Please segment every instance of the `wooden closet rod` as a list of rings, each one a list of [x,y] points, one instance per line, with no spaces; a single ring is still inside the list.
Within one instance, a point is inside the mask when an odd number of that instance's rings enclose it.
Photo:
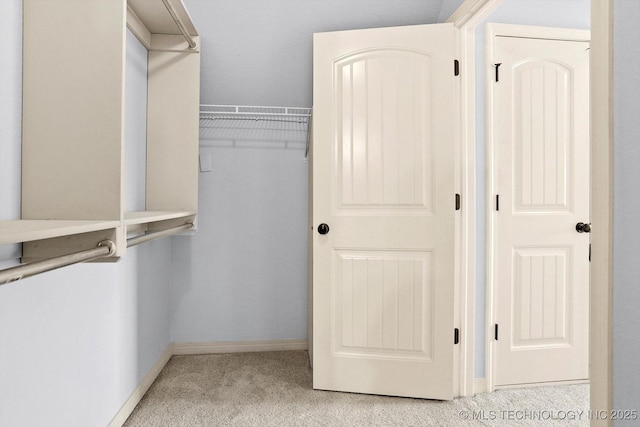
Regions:
[[[86,250],[58,257],[48,259],[5,269],[0,271],[0,285],[6,284],[20,280],[24,278],[70,265],[113,255],[116,251],[116,246],[111,240],[105,240],[98,243],[96,248]]]
[[[196,43],[189,33],[181,19],[173,7],[168,0],[162,0],[167,10],[178,27],[187,42],[190,49],[196,49]]]
[[[114,255],[116,251],[116,246],[111,240],[105,240],[98,243],[96,248],[86,250],[44,260],[8,268],[0,271],[0,285],[11,283],[31,276],[63,267],[104,257],[108,257]],[[134,246],[154,239],[171,235],[184,230],[193,229],[195,224],[188,222],[183,225],[167,229],[138,236],[127,240],[127,247]]]

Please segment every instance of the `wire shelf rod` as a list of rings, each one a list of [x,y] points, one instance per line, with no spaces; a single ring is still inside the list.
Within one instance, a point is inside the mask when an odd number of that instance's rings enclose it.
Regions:
[[[310,118],[311,108],[293,107],[256,106],[223,105],[203,104],[200,107],[200,119],[221,118],[229,119],[234,118],[251,118],[255,119],[264,118],[293,118],[303,121]]]
[[[278,109],[287,111],[292,110],[309,110],[312,108],[306,107],[298,107],[276,106],[252,106],[240,105],[218,104],[200,104],[200,107],[213,108],[233,108],[235,112],[241,109]]]
[[[254,117],[256,118],[248,117],[201,117],[200,120],[209,120],[213,121],[217,120],[240,121],[259,121],[274,122],[293,123],[302,124],[306,124],[307,122],[306,120],[298,119],[289,119],[291,120],[283,119],[266,118],[262,118]]]
[[[279,113],[273,113],[251,112],[232,112],[210,111],[201,111],[200,114],[201,116],[206,115],[221,115],[244,116],[264,116],[268,117],[272,116],[276,116],[283,117],[281,116],[294,117],[302,117],[306,118],[310,116],[310,114],[297,114],[289,113],[291,114]]]

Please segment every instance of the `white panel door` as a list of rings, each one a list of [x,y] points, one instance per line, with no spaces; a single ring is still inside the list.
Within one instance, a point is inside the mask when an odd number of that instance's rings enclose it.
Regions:
[[[450,23],[315,34],[314,44],[313,207],[313,388],[331,390],[451,400],[453,394],[454,214],[455,210],[453,105],[454,93],[454,28]]]
[[[495,288],[495,318],[498,325],[498,339],[495,345],[495,386],[504,385],[580,379],[588,379],[589,293],[589,234],[577,232],[576,224],[589,222],[589,42],[505,37],[495,37],[494,62],[500,63],[497,83],[493,81],[495,139],[494,172],[495,187],[499,200],[494,201],[494,232],[496,247],[494,262]]]

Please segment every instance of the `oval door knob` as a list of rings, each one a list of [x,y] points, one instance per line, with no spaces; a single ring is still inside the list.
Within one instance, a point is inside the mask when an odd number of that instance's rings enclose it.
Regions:
[[[324,235],[328,233],[330,229],[328,225],[324,223],[322,223],[318,226],[318,230],[319,234]]]
[[[580,223],[576,224],[576,231],[580,233],[590,233],[591,229],[590,224],[586,223],[578,222]]]

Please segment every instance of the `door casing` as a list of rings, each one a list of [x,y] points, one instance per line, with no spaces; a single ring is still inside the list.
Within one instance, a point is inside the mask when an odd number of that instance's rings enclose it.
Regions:
[[[612,305],[613,279],[612,261],[613,215],[613,122],[613,0],[591,0],[591,50],[590,54],[591,136],[591,203],[591,221],[593,228],[591,235],[591,282],[597,284],[591,287],[589,352],[590,403],[591,409],[609,411],[613,408]],[[480,23],[499,6],[503,0],[465,0],[447,21],[460,28],[459,52],[461,73],[460,110],[461,168],[463,203],[475,200],[476,173],[475,160],[475,105],[476,100],[475,73],[475,30]],[[488,390],[484,380],[474,378],[476,281],[474,273],[461,274],[459,293],[460,297],[461,344],[460,359],[460,395],[467,396]],[[475,253],[476,215],[471,203],[465,203],[470,209],[463,209],[460,245],[460,271],[475,272]],[[612,426],[612,420],[592,420],[591,426]]]
[[[613,126],[612,122],[613,102],[613,0],[591,0],[590,102],[591,148],[591,220],[593,227],[591,237],[592,247],[591,280],[595,285],[591,287],[590,308],[590,409],[608,412],[613,408],[612,305],[613,280],[612,276],[613,160]],[[460,28],[459,53],[461,74],[460,111],[460,125],[461,149],[460,156],[463,198],[462,229],[460,244],[460,271],[475,272],[475,252],[476,216],[470,203],[463,202],[475,200],[476,173],[475,162],[475,95],[475,30],[480,23],[501,4],[503,0],[465,0],[447,21]],[[461,274],[460,287],[457,291],[460,296],[461,353],[460,362],[460,395],[470,395],[488,390],[485,383],[474,379],[475,331],[475,274]],[[591,426],[610,426],[613,422],[609,419],[592,420]]]

